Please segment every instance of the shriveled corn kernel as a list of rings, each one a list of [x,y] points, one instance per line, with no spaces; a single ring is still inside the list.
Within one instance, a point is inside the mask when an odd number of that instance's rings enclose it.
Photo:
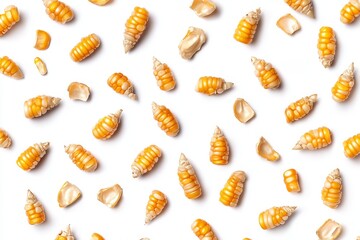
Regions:
[[[99,37],[96,34],[92,33],[86,37],[82,38],[80,42],[70,51],[70,55],[73,60],[73,61],[78,62],[82,61],[86,58],[90,56],[100,45],[101,42]]]
[[[57,200],[60,208],[64,208],[69,206],[78,200],[81,195],[81,192],[79,188],[75,185],[70,183],[71,182],[66,181],[62,186],[58,193],[58,195]]]
[[[115,113],[114,114],[110,114],[98,120],[97,124],[93,128],[92,132],[95,138],[102,140],[106,140],[110,138],[114,134],[117,129],[119,125],[122,112],[122,108]]]
[[[7,56],[3,56],[5,57],[0,57],[0,72],[5,75],[11,77],[15,79],[23,79],[24,77],[24,76],[21,70],[17,64]]]
[[[134,48],[136,44],[139,40],[144,31],[145,31],[147,23],[149,19],[149,15],[148,11],[144,8],[139,7],[135,7],[133,11],[131,16],[127,19],[125,26],[123,45],[124,47],[125,53],[129,52],[132,48]]]
[[[283,173],[284,181],[286,188],[288,192],[299,192],[301,191],[299,182],[298,175],[297,171],[294,169],[288,169]]]
[[[49,142],[45,142],[43,143],[37,143],[32,146],[28,148],[22,153],[21,153],[16,162],[19,167],[25,171],[29,171],[35,168],[45,154],[49,147],[50,143]]]
[[[51,37],[46,31],[42,30],[37,30],[36,33],[36,42],[34,48],[38,49],[39,50],[44,50],[48,49],[49,46],[51,41]]]
[[[71,83],[70,83],[67,90],[68,90],[69,94],[69,98],[73,100],[87,101],[91,93],[90,92],[90,88],[85,84],[77,82],[73,82]]]
[[[134,161],[131,166],[133,179],[134,178],[136,178],[150,171],[158,161],[161,156],[161,151],[159,147],[155,145],[150,145],[138,154],[138,155]]]
[[[280,17],[276,23],[277,26],[283,31],[287,34],[290,35],[294,34],[297,31],[301,29],[301,27],[297,19],[290,14],[283,15],[285,16]]]
[[[129,97],[130,99],[135,100],[138,98],[134,92],[134,87],[132,83],[128,78],[128,77],[124,75],[121,73],[114,73],[108,78],[107,83],[114,91],[121,94]]]
[[[291,123],[295,121],[303,118],[308,115],[313,108],[314,104],[317,100],[317,94],[313,94],[300,99],[295,102],[291,103],[285,110],[285,114],[287,123]]]
[[[242,18],[238,24],[234,34],[233,36],[235,40],[241,42],[245,44],[249,44],[252,43],[254,37],[257,29],[257,27],[261,17],[260,14],[261,14],[261,10],[260,9],[256,9],[256,11],[252,11],[247,14]]]
[[[190,7],[196,14],[197,16],[201,17],[205,17],[210,15],[216,10],[216,6],[215,3],[210,0],[193,0],[192,4]]]
[[[20,19],[20,15],[18,10],[16,6],[12,5],[10,5],[4,9],[4,13],[1,13],[0,16],[0,37],[6,34]]]
[[[45,75],[47,74],[47,68],[45,64],[41,58],[37,57],[34,60],[34,62],[40,74],[44,76]]]
[[[240,122],[245,123],[252,119],[255,115],[255,111],[253,109],[245,100],[241,98],[237,98],[234,103],[233,107],[234,115]]]
[[[360,0],[348,0],[350,1],[346,4],[344,6],[341,10],[340,13],[340,20],[345,24],[349,24],[353,22],[360,14]]]
[[[323,203],[327,206],[334,209],[337,208],[341,201],[342,195],[342,180],[339,169],[335,169],[328,175],[324,184],[324,186],[321,193],[322,197]]]
[[[354,68],[354,64],[352,63],[339,77],[337,81],[333,87],[331,91],[332,91],[332,97],[335,101],[340,102],[342,102],[346,100],[350,95],[352,89],[355,83]]]
[[[229,89],[233,87],[234,83],[230,82],[227,82],[223,79],[218,77],[204,76],[205,77],[200,77],[196,86],[195,90],[198,92],[203,93],[209,95],[220,94]]]
[[[179,160],[178,173],[178,175],[180,184],[184,191],[185,196],[189,199],[195,199],[201,196],[202,192],[202,190],[195,171],[189,161],[182,152]]]
[[[119,184],[116,184],[112,186],[107,188],[100,189],[97,196],[97,199],[105,205],[111,208],[114,208],[118,203],[122,196],[123,190],[120,186]]]
[[[39,202],[35,195],[29,190],[28,189],[27,196],[27,201],[26,199],[25,209],[28,220],[28,223],[31,225],[38,225],[43,223],[46,219],[44,208],[41,202]]]
[[[269,144],[265,138],[261,137],[259,140],[259,141],[256,146],[256,148],[258,155],[265,159],[269,161],[276,161],[280,159],[280,154],[274,150],[270,144]]]
[[[88,1],[94,4],[99,6],[103,6],[109,3],[111,0],[90,0]]]
[[[343,142],[344,153],[347,158],[353,158],[357,156],[360,152],[360,133],[349,138]]]
[[[191,226],[192,230],[194,233],[199,239],[200,240],[218,240],[218,239],[213,231],[211,227],[205,220],[201,219],[196,219],[192,224]]]
[[[74,14],[71,8],[62,2],[57,0],[43,0],[44,4],[46,8],[46,12],[51,19],[57,22],[64,24],[72,20],[74,16]]]
[[[326,147],[330,144],[331,144],[332,140],[330,129],[326,127],[320,127],[320,128],[308,131],[303,135],[302,135],[300,139],[293,148],[293,150],[315,150]]]
[[[329,219],[323,223],[316,232],[316,233],[319,238],[319,240],[336,240],[339,236],[340,235],[342,230],[342,226],[338,223],[331,219]]]
[[[158,126],[169,136],[175,136],[179,134],[180,128],[179,124],[176,118],[173,114],[169,109],[162,105],[157,105],[154,101],[152,104],[153,118],[158,122]]]
[[[91,172],[95,171],[98,165],[98,161],[97,160],[90,152],[85,149],[80,145],[76,144],[71,144],[69,145],[64,147],[65,152],[68,154],[70,158],[73,162],[79,169],[84,171],[87,172]]]
[[[266,230],[274,228],[284,224],[286,221],[292,214],[296,209],[298,207],[290,206],[284,206],[280,207],[273,207],[264,211],[264,212],[260,213],[259,218],[259,223],[262,229]]]
[[[322,64],[325,68],[327,68],[331,66],[335,57],[336,49],[336,41],[335,34],[334,30],[330,27],[325,26],[320,28],[319,34],[318,43],[317,45],[319,58]]]
[[[187,32],[184,38],[183,38],[178,46],[179,52],[182,58],[188,60],[190,60],[195,54],[197,52],[201,49],[202,45],[206,42],[206,37],[205,33],[202,29],[194,27],[189,27]]]
[[[43,95],[32,98],[24,102],[24,113],[26,118],[30,118],[30,119],[39,117],[43,115],[48,111],[52,109],[57,106],[60,102],[61,100],[62,99],[49,96],[48,96]]]
[[[284,0],[291,8],[298,12],[306,15],[312,18],[314,18],[314,13],[312,0]]]
[[[161,213],[165,207],[167,203],[167,198],[165,194],[158,190],[153,190],[149,198],[146,208],[146,213],[145,224],[147,224],[149,223]]]
[[[0,128],[0,147],[5,148],[9,148],[11,146],[12,142],[12,140],[6,131]]]
[[[276,68],[273,68],[271,64],[266,62],[262,59],[257,59],[256,57],[252,57],[251,60],[255,68],[255,72],[254,72],[256,76],[260,81],[261,85],[266,89],[272,89],[280,87],[281,81],[275,69]]]
[[[225,205],[228,206],[232,207],[236,207],[237,205],[244,188],[244,183],[246,179],[246,175],[245,172],[241,171],[236,171],[232,173],[232,174],[225,184],[223,189],[220,192],[220,196],[219,201]]]
[[[91,240],[105,240],[105,238],[99,234],[97,233],[93,233],[91,236]]]
[[[55,240],[75,240],[74,236],[73,235],[69,224],[66,229],[61,231],[60,232],[57,236]]]
[[[174,77],[170,69],[167,64],[163,63],[162,63],[157,59],[154,56],[153,59],[153,73],[157,81],[157,84],[161,90],[165,91],[169,91],[175,88],[176,82]]]
[[[220,165],[224,165],[228,164],[229,158],[230,153],[229,146],[227,139],[222,132],[219,127],[216,127],[211,140],[210,145],[210,151],[209,156],[210,154],[210,160],[213,164]]]

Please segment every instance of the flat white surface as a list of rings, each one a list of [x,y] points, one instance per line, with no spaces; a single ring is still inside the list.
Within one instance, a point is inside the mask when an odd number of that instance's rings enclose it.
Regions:
[[[196,239],[190,227],[195,219],[202,218],[209,222],[220,239],[231,240],[247,237],[260,240],[317,239],[316,230],[329,217],[344,225],[341,239],[355,239],[360,233],[360,223],[356,217],[360,211],[360,187],[359,160],[346,159],[343,153],[342,142],[349,137],[360,132],[358,111],[360,98],[359,88],[355,87],[349,100],[341,105],[331,99],[331,88],[339,75],[354,61],[358,79],[360,45],[359,20],[347,27],[339,21],[339,11],[347,1],[314,1],[316,19],[311,19],[292,10],[282,1],[255,0],[251,1],[216,1],[218,9],[215,15],[205,19],[197,17],[190,7],[191,1],[139,0],[131,1],[115,0],[107,6],[101,8],[86,1],[65,1],[75,11],[75,19],[64,26],[51,20],[46,14],[42,1],[5,0],[0,2],[0,10],[11,4],[18,6],[22,20],[0,39],[0,54],[10,56],[21,68],[26,78],[19,81],[0,75],[0,127],[6,129],[13,139],[13,146],[9,149],[0,149],[0,239],[54,239],[60,230],[70,223],[77,239],[88,239],[95,230],[108,239],[138,239],[148,236],[151,240]],[[122,45],[124,24],[135,6],[146,7],[150,13],[150,20],[146,31],[137,45],[129,54],[124,54]],[[203,198],[191,201],[185,198],[177,177],[178,158],[183,151],[195,168],[203,189]],[[248,177],[240,205],[235,208],[225,207],[218,200],[221,189],[232,172],[238,170],[246,171]],[[326,125],[333,131],[333,144],[317,152],[290,150],[304,132]],[[319,28],[326,25],[333,27],[338,43],[335,64],[329,69],[324,69],[318,59],[316,46]],[[335,168],[340,168],[344,184],[343,201],[336,211],[327,207],[321,202],[321,192],[326,176]],[[138,179],[132,179],[130,166],[138,153],[150,144],[157,144],[163,150],[163,157],[150,173]],[[239,21],[246,13],[259,7],[263,10],[262,17],[254,43],[248,46],[235,41],[232,36]],[[271,207],[284,205],[298,206],[297,211],[284,226],[268,231],[262,230],[257,222],[259,213]],[[186,33],[189,26],[201,27],[206,32],[208,41],[190,62],[180,58],[177,46]],[[215,166],[209,162],[209,143],[215,127],[219,125],[230,142],[231,158],[228,166]],[[254,75],[250,56],[262,58],[274,65],[282,79],[281,89],[264,90]],[[81,144],[98,158],[100,165],[95,173],[83,173],[74,165],[64,151],[62,146],[73,143]],[[23,104],[25,100],[43,94],[64,99],[58,107],[41,118],[29,120],[24,117]],[[177,117],[181,126],[181,133],[175,138],[168,137],[158,128],[151,111],[151,101],[169,107]],[[23,172],[15,163],[18,155],[33,143],[49,141],[51,146],[46,156],[37,168],[30,172]],[[99,118],[120,109],[124,109],[119,130],[109,141],[99,141],[92,136],[91,130]],[[284,110],[291,102],[317,92],[319,99],[309,117],[292,124],[286,124]],[[197,93],[194,89],[199,77],[208,75],[221,77],[236,84],[234,88],[223,95],[207,96]],[[169,92],[160,91],[152,74],[152,59],[153,55],[170,66],[177,80],[176,90]],[[72,47],[90,33],[96,33],[101,39],[101,46],[92,56],[80,63],[74,63],[68,55]],[[24,209],[27,189],[31,189],[45,207],[47,221],[39,226],[29,226]],[[144,226],[145,208],[150,192],[155,189],[163,191],[168,197],[168,205],[162,214],[148,225]],[[105,82],[113,72],[122,72],[133,82],[139,101],[133,101],[114,92]],[[82,198],[69,208],[58,208],[57,192],[66,180],[76,185],[82,190]],[[99,189],[116,184],[123,186],[124,194],[116,209],[109,209],[97,200],[96,195]],[[233,102],[240,97],[246,99],[256,111],[256,118],[246,124],[239,123],[233,115]],[[281,160],[275,163],[262,159],[256,154],[255,146],[260,136],[264,136],[281,155]],[[72,101],[68,97],[67,86],[74,81],[84,82],[92,89],[91,101],[87,102]],[[275,25],[277,19],[288,12],[299,20],[303,29],[292,36],[288,36]],[[295,168],[299,173],[302,190],[298,195],[286,192],[282,174],[288,168]],[[44,52],[33,49],[36,29],[46,30],[52,37],[50,48]],[[37,55],[47,63],[49,73],[44,77],[38,73],[33,61]]]

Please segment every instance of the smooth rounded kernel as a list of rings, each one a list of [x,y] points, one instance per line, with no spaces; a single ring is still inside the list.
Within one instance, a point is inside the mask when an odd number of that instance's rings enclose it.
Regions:
[[[70,55],[73,61],[78,62],[82,61],[86,58],[93,54],[95,50],[99,47],[101,43],[100,39],[96,34],[92,33],[86,37],[82,38],[80,42],[70,51]]]

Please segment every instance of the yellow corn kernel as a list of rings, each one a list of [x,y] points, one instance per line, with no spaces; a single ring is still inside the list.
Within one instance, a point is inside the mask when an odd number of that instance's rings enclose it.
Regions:
[[[85,149],[80,145],[76,144],[71,144],[67,146],[64,146],[65,151],[73,162],[79,169],[87,172],[91,172],[95,171],[98,165],[98,161],[97,160],[90,152]]]
[[[245,238],[242,240],[252,240],[249,238]]]
[[[166,205],[167,203],[167,198],[165,194],[158,190],[153,190],[149,198],[146,208],[146,213],[145,224],[147,224],[149,223],[160,214]]]
[[[38,70],[41,75],[46,75],[47,73],[47,68],[45,64],[41,58],[37,57],[34,60],[34,62]]]
[[[225,205],[225,206],[236,207],[238,204],[239,199],[243,191],[244,187],[244,183],[246,179],[246,175],[245,172],[241,171],[236,171],[232,173],[232,174],[225,184],[223,189],[220,192],[220,196],[219,201]]]
[[[339,77],[337,81],[333,87],[331,91],[332,91],[332,97],[335,101],[340,102],[342,102],[346,100],[349,96],[353,87],[355,82],[354,69],[354,64],[352,63]]]
[[[169,136],[175,136],[179,133],[180,129],[179,123],[178,122],[176,118],[173,114],[169,109],[162,105],[157,105],[154,101],[152,104],[153,118],[158,122],[158,126]]]
[[[195,90],[198,92],[203,93],[208,95],[219,94],[220,94],[229,89],[233,87],[234,84],[231,82],[226,82],[224,79],[217,77],[203,76],[205,77],[200,77],[196,86]]]
[[[317,45],[319,58],[322,64],[325,68],[327,68],[331,66],[335,56],[336,50],[336,41],[335,34],[334,30],[330,27],[320,27],[318,43]]]
[[[348,158],[353,158],[357,156],[360,152],[360,133],[349,138],[345,141],[343,142],[344,152],[345,156]]]
[[[271,64],[266,62],[262,59],[257,59],[256,57],[252,57],[251,60],[255,68],[255,72],[256,78],[257,76],[260,81],[261,85],[266,89],[272,89],[280,87],[281,81],[276,71],[272,66]]]
[[[284,206],[280,207],[273,207],[264,211],[264,212],[260,213],[259,218],[259,223],[262,229],[266,230],[274,228],[284,224],[285,222],[292,214],[296,209],[296,207],[292,206]]]
[[[162,63],[157,59],[154,56],[153,59],[153,73],[157,81],[157,84],[161,90],[165,91],[169,91],[175,88],[176,82],[174,77],[170,69],[167,64],[163,63]]]
[[[125,26],[124,38],[123,43],[125,53],[129,52],[135,46],[145,29],[149,18],[149,14],[147,10],[144,8],[139,7],[135,7],[133,11],[131,16],[127,19]]]
[[[161,151],[159,147],[155,145],[150,145],[141,152],[138,155],[134,161],[131,166],[132,171],[132,175],[135,179],[136,178],[150,171],[158,161],[161,156]]]
[[[108,78],[107,82],[110,87],[116,92],[129,97],[130,99],[135,100],[138,98],[134,92],[134,87],[131,81],[126,76],[121,73],[114,73]]]
[[[213,164],[220,165],[224,165],[228,164],[229,158],[229,146],[228,142],[226,138],[222,132],[219,127],[216,127],[211,140],[210,145],[210,160]]]
[[[314,13],[312,0],[284,0],[291,8],[298,12],[306,15],[312,18],[314,18]]]
[[[101,42],[99,37],[96,34],[92,33],[86,37],[82,38],[80,42],[70,51],[70,55],[74,62],[79,62],[90,56],[100,45]]]
[[[324,184],[324,186],[321,193],[322,197],[323,203],[327,206],[334,209],[337,208],[341,201],[342,195],[342,180],[339,169],[335,169],[328,175]]]
[[[202,192],[200,184],[196,175],[196,173],[189,161],[185,156],[184,154],[181,154],[179,161],[178,174],[180,184],[184,191],[185,195],[188,199],[195,199],[201,196]]]
[[[100,6],[104,6],[110,2],[112,0],[87,0],[90,2],[96,5]]]
[[[346,4],[344,6],[341,10],[340,15],[340,20],[345,24],[349,24],[353,22],[360,14],[360,0],[348,0],[350,1]]]
[[[303,118],[308,115],[313,108],[314,104],[317,100],[317,94],[313,94],[300,99],[295,102],[291,103],[285,110],[285,114],[287,123],[291,123],[295,121]]]
[[[233,37],[238,41],[243,43],[246,44],[250,44],[253,40],[254,36],[256,32],[257,26],[261,17],[260,14],[261,14],[261,10],[260,9],[256,9],[256,11],[252,11],[247,14],[240,20],[239,24],[238,24]]]
[[[3,56],[5,57],[0,58],[0,72],[5,75],[11,77],[15,79],[23,79],[24,77],[24,76],[21,70],[17,64],[7,56]]]
[[[48,49],[49,46],[51,41],[51,36],[45,31],[41,30],[37,30],[36,33],[37,36],[35,46],[34,44],[34,48],[38,49],[39,50],[44,50]]]
[[[288,169],[283,173],[284,181],[286,188],[288,192],[299,192],[301,191],[299,182],[298,175],[297,171],[294,169]]]
[[[51,19],[57,22],[64,24],[72,20],[74,16],[74,14],[71,8],[62,2],[57,0],[43,0],[44,4],[46,8],[46,12]]]
[[[55,240],[75,240],[74,236],[73,235],[69,224],[66,229],[67,230],[62,230],[57,236]]]
[[[10,5],[4,9],[4,13],[1,13],[0,16],[0,37],[6,34],[12,27],[15,24],[20,20],[20,15],[16,6],[12,5]]]
[[[309,131],[304,134],[293,148],[295,150],[315,150],[326,147],[327,146],[332,142],[330,130],[326,127],[320,127],[320,128],[312,130]]]
[[[110,114],[100,119],[95,126],[92,131],[93,134],[95,138],[102,140],[106,140],[110,138],[115,132],[117,130],[122,112],[122,108],[114,114]]]
[[[105,240],[105,238],[101,236],[101,235],[97,233],[93,233],[91,237],[91,240]]]
[[[200,240],[216,240],[218,239],[213,231],[211,227],[205,220],[201,219],[196,219],[192,224],[191,226],[192,230],[194,233],[199,239]]]
[[[32,146],[31,146],[22,153],[21,153],[16,162],[19,167],[25,171],[29,171],[35,168],[43,156],[45,155],[50,143],[49,142],[45,142],[43,143],[37,143]]]
[[[6,131],[0,128],[0,147],[5,148],[9,148],[11,146],[12,142],[12,140]]]
[[[25,117],[28,118],[34,118],[39,117],[43,115],[48,111],[52,109],[58,105],[62,99],[49,96],[42,95],[34,98],[32,98],[24,102],[24,109]]]
[[[39,202],[34,194],[29,190],[28,190],[27,194],[27,198],[26,202],[25,209],[29,224],[31,225],[35,225],[42,224],[46,219],[44,208],[41,202]]]

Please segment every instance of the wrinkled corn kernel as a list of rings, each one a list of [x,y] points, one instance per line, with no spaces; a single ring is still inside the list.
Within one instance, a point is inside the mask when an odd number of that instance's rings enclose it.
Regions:
[[[271,64],[266,62],[262,59],[257,59],[256,57],[252,57],[251,60],[255,68],[255,74],[256,76],[259,80],[262,86],[266,89],[272,89],[280,87],[281,81],[275,69],[276,68],[273,68]]]
[[[205,17],[210,15],[216,10],[216,6],[215,3],[210,0],[193,0],[192,4],[190,7],[196,14],[197,16],[201,17]]]
[[[290,35],[294,34],[297,31],[301,29],[301,27],[297,19],[290,14],[283,15],[285,16],[280,17],[276,23],[277,26],[283,31],[287,34]]]
[[[33,169],[37,166],[41,159],[46,153],[49,147],[49,142],[46,142],[42,143],[37,143],[32,146],[28,148],[22,153],[21,153],[16,162],[19,167],[25,171],[29,171]]]
[[[202,190],[195,171],[193,167],[185,156],[184,154],[181,154],[179,161],[178,171],[178,175],[180,184],[184,191],[185,196],[189,199],[195,199],[200,197],[202,193]]]
[[[48,49],[51,41],[51,36],[45,31],[41,30],[37,30],[36,33],[36,42],[34,48],[38,49],[39,50],[44,50]]]
[[[256,9],[256,11],[252,11],[247,14],[246,15],[246,16],[242,18],[238,24],[233,37],[238,41],[244,43],[244,44],[248,44],[252,43],[254,37],[257,29],[257,27],[261,17],[260,14],[261,14],[261,10],[260,9]]]
[[[266,230],[274,228],[284,224],[286,221],[292,214],[296,209],[296,207],[292,206],[284,206],[280,207],[273,207],[259,214],[259,223],[262,229]]]
[[[75,240],[74,236],[73,235],[69,224],[66,229],[67,230],[62,230],[57,236],[55,240]]]
[[[46,12],[51,19],[57,22],[64,24],[72,20],[74,16],[74,14],[71,8],[62,2],[57,0],[43,0],[44,4],[46,8]]]
[[[232,174],[225,184],[223,189],[220,192],[220,196],[219,201],[225,205],[226,206],[236,207],[237,205],[244,188],[244,183],[246,179],[246,175],[245,172],[241,171],[236,171],[232,173]]]
[[[64,208],[69,206],[78,200],[81,195],[81,192],[79,188],[75,185],[70,183],[71,182],[66,181],[62,186],[58,193],[58,195],[57,200],[60,208]]]
[[[256,148],[258,155],[265,159],[269,161],[276,161],[280,159],[280,154],[273,149],[272,147],[264,137],[261,137],[258,142]]]
[[[28,219],[28,223],[31,225],[38,225],[43,223],[46,219],[44,208],[41,202],[39,202],[35,195],[29,190],[28,190],[27,194],[27,198],[25,208],[26,214]]]
[[[322,226],[320,226],[316,233],[319,238],[319,240],[336,240],[341,233],[342,230],[342,226],[338,223],[331,219],[328,219],[328,220],[324,222]]]
[[[360,14],[360,0],[348,0],[350,1],[346,4],[344,6],[341,10],[340,13],[340,19],[342,23],[348,24],[352,23]]]
[[[132,83],[128,78],[128,77],[124,75],[121,73],[114,73],[108,78],[107,83],[109,87],[111,87],[114,91],[118,93],[129,97],[130,99],[135,100],[138,98],[134,92],[134,87]]]
[[[12,5],[10,5],[4,9],[4,13],[1,13],[0,16],[0,37],[6,34],[20,19],[20,15],[18,10],[16,6]]]
[[[17,64],[7,56],[3,56],[5,57],[0,58],[0,72],[5,75],[11,77],[15,79],[23,79],[24,77],[24,76],[21,70]]]
[[[90,56],[100,45],[101,43],[100,39],[96,34],[92,33],[86,37],[82,38],[80,42],[70,51],[70,55],[74,62],[79,62]]]
[[[153,118],[158,122],[158,126],[169,136],[175,137],[179,133],[180,129],[179,123],[174,115],[169,109],[162,105],[157,105],[154,101],[152,104]]]
[[[115,113],[114,114],[110,114],[98,120],[97,124],[93,128],[92,132],[95,138],[102,140],[106,140],[112,137],[119,125],[122,112],[122,108]]]
[[[34,98],[32,98],[24,102],[24,109],[25,117],[30,119],[35,118],[42,116],[50,110],[57,106],[60,102],[61,100],[62,99],[49,96],[42,95]]]
[[[6,131],[0,128],[0,147],[5,148],[9,148],[11,146],[12,142],[12,140]]]
[[[167,198],[165,194],[158,190],[154,190],[149,197],[149,199],[146,208],[146,213],[145,224],[147,224],[149,223],[161,213],[165,207],[167,203]]]
[[[34,60],[34,62],[40,74],[44,76],[45,75],[47,74],[47,68],[45,64],[41,58],[37,57]]]
[[[157,59],[154,56],[153,59],[153,73],[157,81],[157,84],[161,90],[165,91],[169,91],[175,88],[176,82],[174,77],[170,69],[167,64],[163,63],[162,63]]]
[[[324,184],[324,186],[321,193],[322,197],[323,203],[327,206],[334,209],[337,208],[341,201],[342,195],[342,180],[339,169],[335,169],[328,175]]]
[[[209,156],[210,154],[210,160],[213,164],[220,165],[224,165],[228,164],[229,160],[230,151],[229,146],[227,139],[222,132],[219,127],[216,127],[211,140],[210,145],[210,151]]]
[[[314,104],[317,100],[317,94],[313,94],[300,99],[295,102],[291,103],[285,110],[285,114],[287,123],[291,123],[295,121],[303,118],[308,115],[313,108]]]
[[[230,82],[227,82],[223,79],[218,77],[204,76],[205,77],[200,77],[196,86],[195,90],[198,92],[203,93],[209,95],[220,94],[229,89],[233,87],[234,83]]]
[[[327,68],[331,66],[335,57],[336,49],[336,41],[335,34],[334,30],[330,27],[321,27],[319,33],[318,43],[317,45],[319,58],[322,64],[325,68]]]
[[[333,87],[331,91],[332,91],[332,97],[335,101],[340,102],[347,100],[355,83],[354,68],[354,64],[352,63],[339,77],[337,81]]]
[[[312,0],[284,0],[291,8],[298,12],[306,15],[312,18],[314,18],[314,13]]]
[[[213,231],[211,227],[205,220],[201,219],[196,219],[192,224],[191,226],[192,230],[194,233],[199,239],[200,240],[218,240],[218,239]]]
[[[297,171],[294,169],[288,169],[283,173],[284,181],[286,188],[288,192],[299,192],[301,191],[299,182],[298,175]]]
[[[115,184],[115,185],[105,188],[99,190],[97,197],[100,202],[107,206],[111,208],[114,208],[118,203],[122,196],[123,190],[119,184]]]
[[[91,172],[95,171],[98,165],[98,161],[97,160],[90,152],[85,149],[80,145],[76,144],[71,144],[69,145],[64,147],[65,152],[69,155],[70,158],[73,162],[79,169],[84,171],[87,172]]]
[[[327,146],[332,143],[332,139],[330,130],[326,127],[320,127],[320,128],[312,130],[304,134],[293,148],[295,150],[315,150],[326,147]]]
[[[91,93],[90,92],[90,88],[85,84],[77,82],[73,82],[69,84],[68,88],[69,98],[73,100],[87,101],[88,100]]]
[[[135,179],[136,178],[150,171],[158,161],[161,156],[161,152],[160,148],[155,145],[150,145],[150,146],[146,148],[138,154],[138,155],[134,161],[131,166],[132,171],[132,175]]]
[[[183,38],[178,46],[179,52],[182,58],[188,60],[190,60],[195,54],[197,52],[201,49],[202,45],[206,42],[206,37],[205,33],[202,29],[194,27],[189,27],[187,32],[184,38]]]
[[[349,138],[343,142],[344,153],[346,157],[351,158],[353,158],[357,156],[360,152],[360,133]]]

